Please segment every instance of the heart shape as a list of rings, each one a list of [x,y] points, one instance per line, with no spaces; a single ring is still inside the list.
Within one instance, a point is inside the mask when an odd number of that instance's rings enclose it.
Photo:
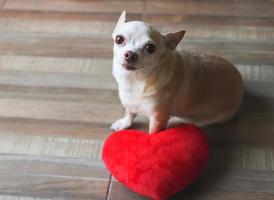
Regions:
[[[115,132],[108,137],[104,144],[102,156],[106,166],[115,178],[134,191],[145,196],[158,200],[167,198],[175,193],[180,191],[198,178],[208,159],[208,145],[206,137],[203,131],[199,128],[192,125],[180,125],[180,126],[164,130],[158,133],[150,134],[137,130],[125,130]]]

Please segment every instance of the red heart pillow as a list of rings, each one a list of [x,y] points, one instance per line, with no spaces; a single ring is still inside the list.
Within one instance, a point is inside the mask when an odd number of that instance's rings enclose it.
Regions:
[[[165,130],[158,133],[150,134],[142,131],[134,130],[127,130],[115,132],[107,138],[104,145],[102,154],[105,164],[114,177],[129,188],[138,193],[157,200],[164,199],[181,190],[199,177],[208,159],[208,146],[205,134],[202,130],[192,125],[183,125]]]

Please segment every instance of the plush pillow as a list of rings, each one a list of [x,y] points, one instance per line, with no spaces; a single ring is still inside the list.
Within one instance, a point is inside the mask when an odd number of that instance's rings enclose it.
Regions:
[[[180,191],[194,181],[199,177],[208,159],[208,146],[206,136],[202,130],[192,125],[180,125],[180,126],[164,130],[158,133],[150,134],[137,130],[125,130],[115,132],[108,137],[104,144],[102,156],[106,166],[113,176],[127,187],[140,194],[155,199],[160,200],[165,199],[175,193]]]

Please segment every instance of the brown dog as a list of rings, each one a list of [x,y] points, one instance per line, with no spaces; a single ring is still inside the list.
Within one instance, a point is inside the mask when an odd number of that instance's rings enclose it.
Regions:
[[[126,15],[124,11],[120,17],[113,33],[114,45],[113,70],[113,74],[117,81],[119,86],[119,95],[122,103],[126,110],[124,117],[113,123],[111,128],[115,130],[125,129],[130,127],[137,113],[143,113],[148,116],[150,122],[149,127],[150,133],[157,132],[162,129],[180,122],[193,123],[200,126],[216,123],[221,123],[230,119],[239,109],[242,101],[243,93],[243,82],[241,77],[235,66],[222,58],[210,55],[183,51],[179,52],[175,50],[176,46],[180,42],[184,35],[185,31],[181,31],[164,35],[161,34],[146,23],[138,21],[126,22]]]

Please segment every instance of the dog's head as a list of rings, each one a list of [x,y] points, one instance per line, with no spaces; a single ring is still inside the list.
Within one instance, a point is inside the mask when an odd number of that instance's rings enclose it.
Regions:
[[[173,33],[168,33],[165,35],[160,34],[157,30],[153,28],[149,25],[143,22],[139,21],[135,21],[127,22],[126,17],[126,13],[127,12],[123,11],[117,23],[112,35],[114,41],[114,45],[113,50],[115,59],[121,66],[127,70],[132,71],[144,68],[152,67],[156,66],[159,62],[160,58],[164,52],[169,51],[173,51],[184,35],[185,31],[180,31]]]

